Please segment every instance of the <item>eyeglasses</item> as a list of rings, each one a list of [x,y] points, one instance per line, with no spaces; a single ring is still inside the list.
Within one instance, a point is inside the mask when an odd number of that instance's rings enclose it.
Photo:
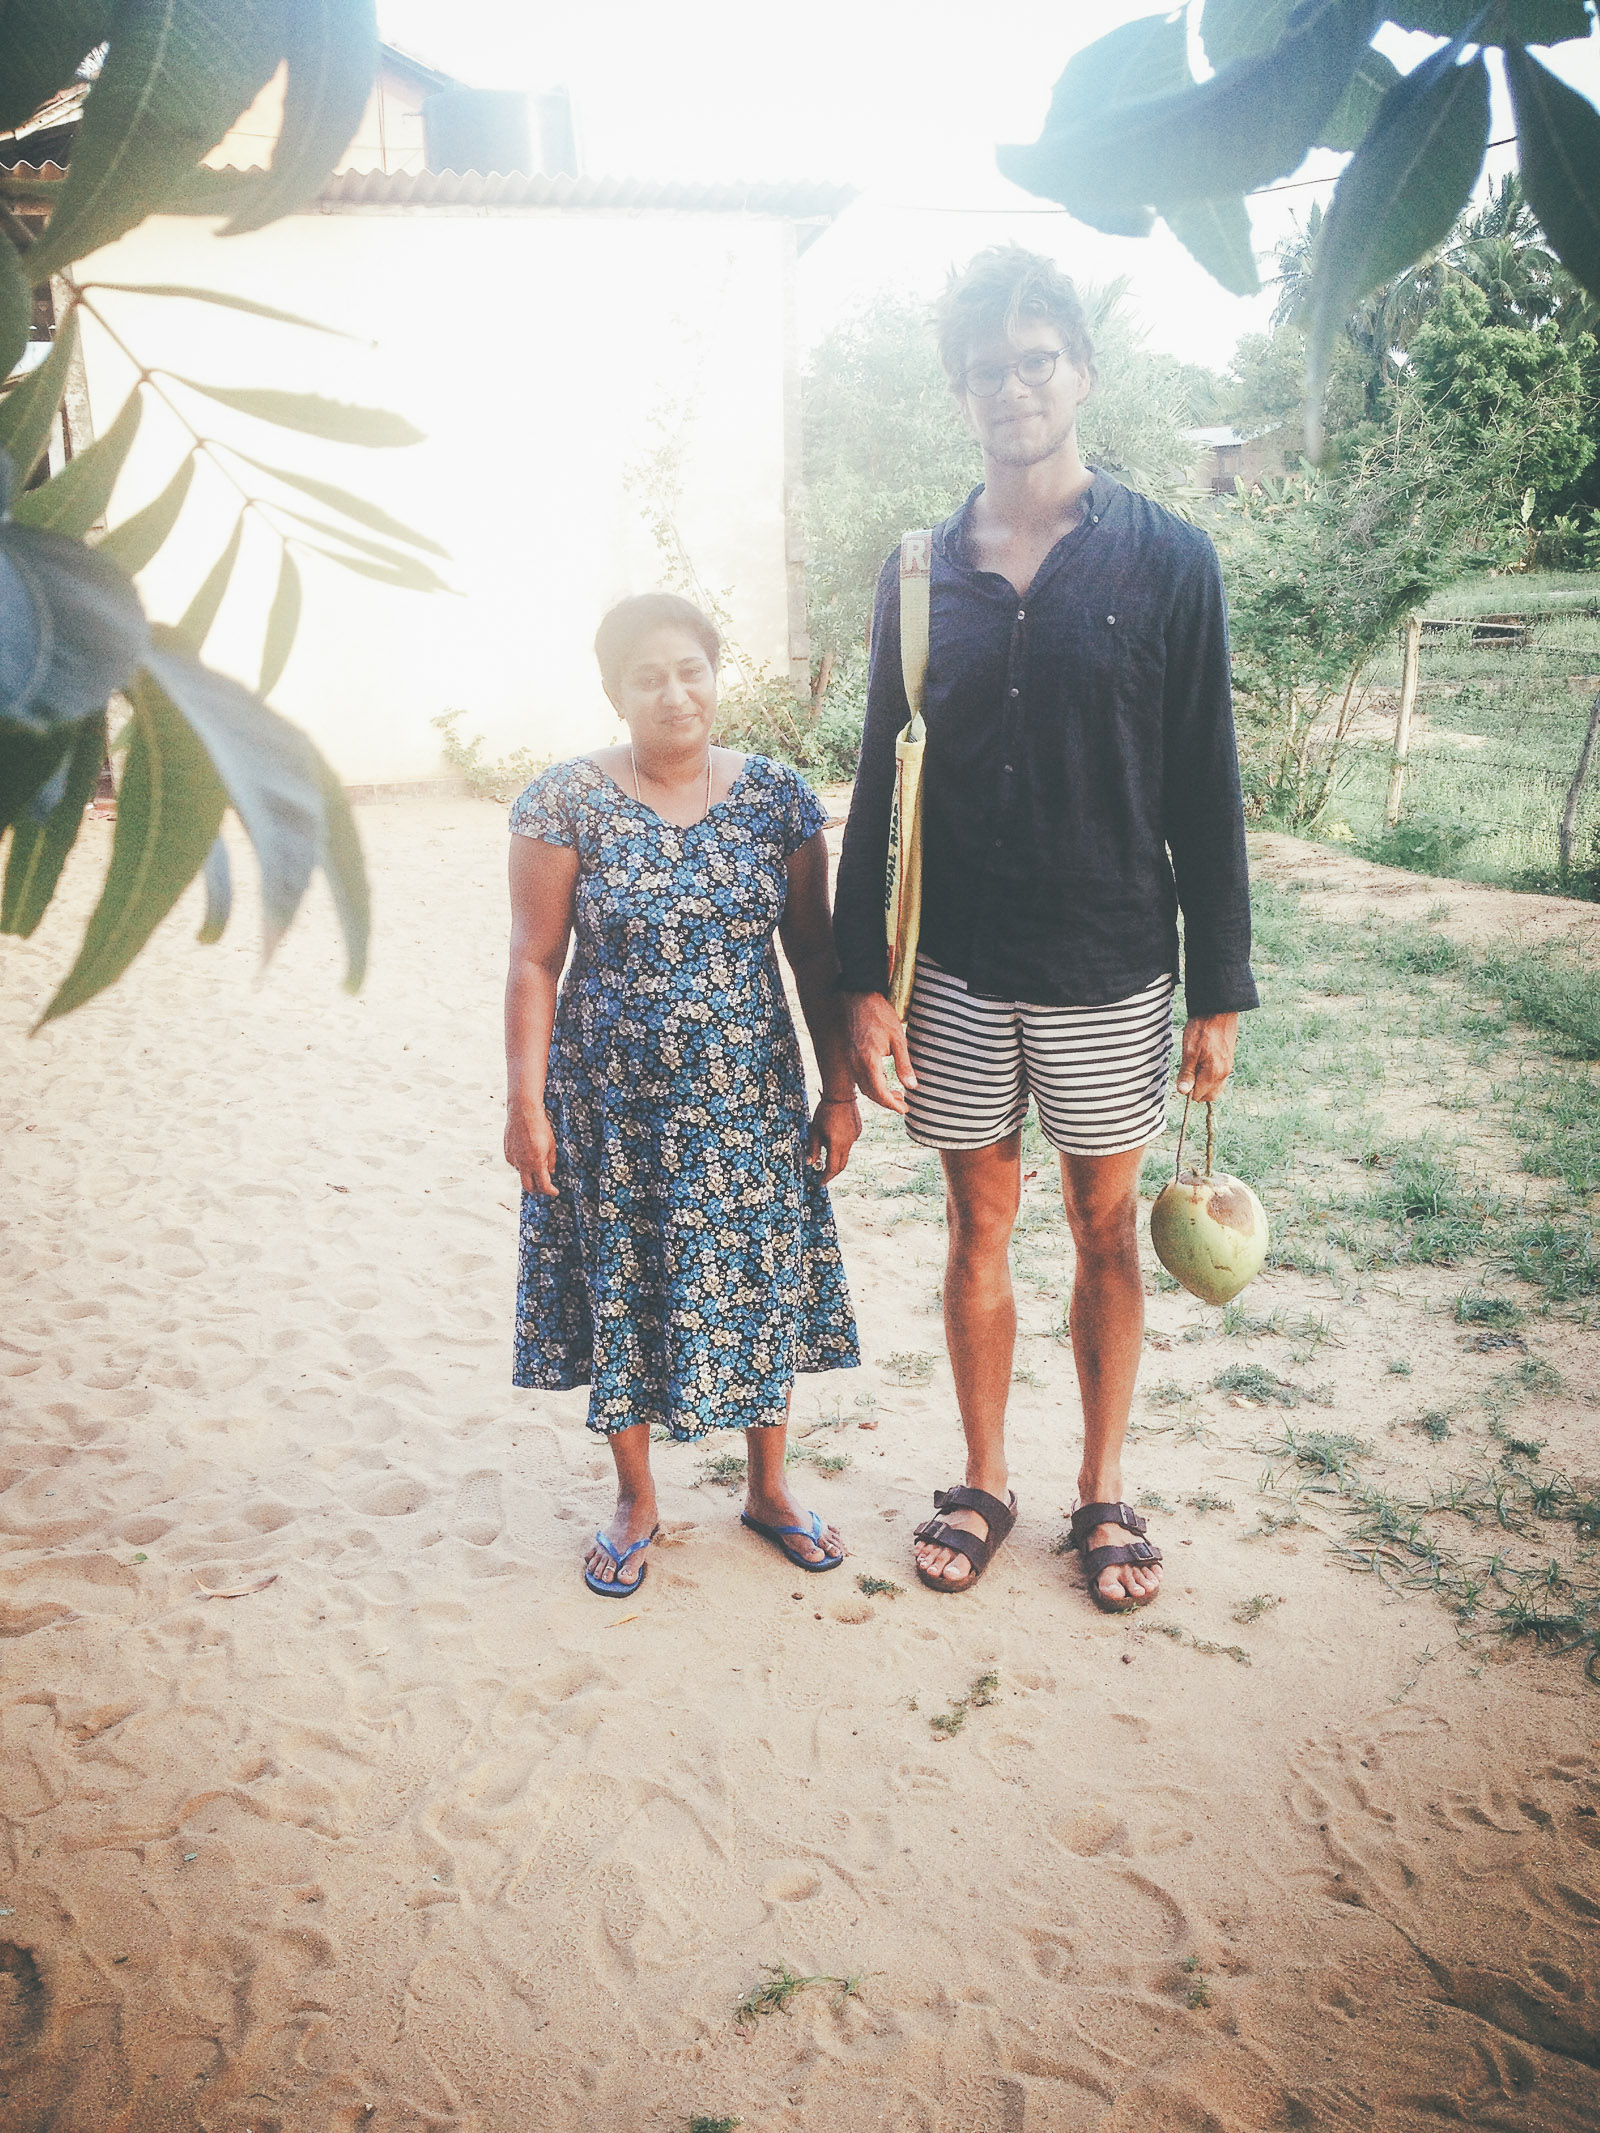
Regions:
[[[980,364],[965,369],[963,381],[966,392],[975,397],[985,398],[998,396],[1008,376],[1015,373],[1024,386],[1033,387],[1042,386],[1052,378],[1057,364],[1065,350],[1031,350],[1012,365]]]

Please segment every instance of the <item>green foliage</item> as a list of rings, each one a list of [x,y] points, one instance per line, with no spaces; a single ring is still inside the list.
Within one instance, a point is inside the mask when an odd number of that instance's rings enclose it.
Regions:
[[[1578,285],[1600,299],[1600,113],[1523,47],[1589,37],[1594,24],[1583,0],[1509,0],[1483,11],[1462,0],[1257,0],[1202,0],[1198,23],[1214,73],[1202,83],[1190,79],[1185,48],[1191,5],[1180,15],[1125,24],[1074,55],[1058,82],[1039,141],[997,151],[1003,173],[1109,234],[1145,236],[1158,212],[1227,287],[1243,288],[1239,243],[1219,241],[1220,220],[1242,215],[1241,197],[1288,176],[1316,145],[1355,150],[1339,181],[1315,257],[1308,308],[1308,450],[1321,456],[1321,401],[1337,337],[1361,297],[1424,259],[1471,196],[1488,138],[1488,79],[1480,39],[1502,51],[1513,97],[1524,184],[1555,254]],[[1400,77],[1372,49],[1372,38],[1384,19],[1453,39]]]
[[[1495,517],[1510,527],[1531,490],[1530,504],[1565,490],[1595,458],[1592,406],[1582,360],[1595,346],[1588,335],[1570,343],[1551,325],[1518,328],[1491,323],[1489,298],[1468,282],[1448,287],[1410,344],[1410,377],[1419,400],[1434,418],[1443,448],[1471,461],[1476,481],[1493,502]]]
[[[473,797],[507,804],[548,765],[548,760],[526,749],[513,750],[507,757],[491,762],[483,759],[483,736],[476,736],[468,743],[457,732],[457,722],[467,714],[459,707],[435,716],[430,722],[441,734],[441,750],[448,766],[462,777]]]
[[[1414,812],[1361,846],[1365,856],[1379,863],[1433,875],[1447,875],[1478,834],[1477,825],[1465,821]]]
[[[795,1971],[785,1960],[763,1966],[763,1977],[743,1994],[735,2004],[735,2024],[746,2029],[760,2018],[775,2013],[787,2013],[793,2000],[806,1990],[824,1986],[836,1987],[836,2005],[858,1994],[863,1980],[860,1974],[853,1973],[842,1977],[826,1974],[802,1974]]]
[[[247,296],[173,284],[95,284],[74,278],[71,265],[162,209],[233,206],[235,229],[258,227],[312,198],[351,140],[369,94],[377,52],[373,0],[169,0],[160,7],[16,4],[6,18],[7,71],[0,110],[13,125],[73,78],[89,50],[101,44],[67,176],[29,188],[50,218],[32,248],[16,222],[0,238],[0,830],[11,829],[0,928],[31,933],[50,900],[103,758],[107,700],[120,688],[132,704],[111,864],[77,958],[45,1014],[62,1015],[114,981],[202,868],[208,893],[201,940],[219,938],[232,904],[226,848],[217,835],[224,809],[236,811],[261,865],[265,952],[271,954],[319,867],[327,876],[345,939],[348,986],[361,983],[371,918],[354,818],[336,776],[306,737],[242,686],[198,662],[240,554],[242,519],[172,628],[151,627],[130,578],[154,558],[184,512],[197,455],[230,457],[331,509],[335,521],[302,519],[269,493],[245,496],[284,547],[262,660],[262,693],[276,683],[291,652],[301,599],[292,543],[391,585],[435,590],[443,582],[410,551],[438,546],[345,490],[257,462],[190,422],[173,387],[199,393],[231,414],[362,447],[409,445],[419,434],[398,416],[272,388],[236,388],[165,377],[144,365],[100,306],[107,296],[207,302],[293,329],[336,331]],[[23,486],[44,457],[76,348],[82,309],[134,366],[136,386],[103,433],[33,490]],[[87,546],[135,439],[148,393],[160,398],[192,442],[155,500]],[[269,172],[240,178],[199,167],[280,66],[287,67],[286,113]],[[55,276],[59,326],[45,362],[17,378],[19,294]],[[309,544],[294,529],[303,522],[334,546]],[[349,519],[385,537],[350,531]]]

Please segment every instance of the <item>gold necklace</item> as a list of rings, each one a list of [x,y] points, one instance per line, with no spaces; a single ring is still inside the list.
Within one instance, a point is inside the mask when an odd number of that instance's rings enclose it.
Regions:
[[[643,805],[639,774],[635,751],[630,741],[630,762],[635,785],[635,797],[639,804]],[[711,802],[712,765],[711,754],[708,747],[706,778],[706,790],[704,814],[709,814]],[[694,825],[672,825],[683,827]]]

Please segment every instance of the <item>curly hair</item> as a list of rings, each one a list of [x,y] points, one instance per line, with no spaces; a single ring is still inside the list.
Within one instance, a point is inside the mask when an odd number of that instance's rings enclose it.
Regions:
[[[1025,320],[1045,319],[1058,328],[1065,354],[1094,375],[1094,349],[1084,308],[1072,281],[1050,260],[1013,242],[988,248],[952,274],[934,312],[939,356],[953,390],[959,394],[974,342],[997,333],[1012,335]]]

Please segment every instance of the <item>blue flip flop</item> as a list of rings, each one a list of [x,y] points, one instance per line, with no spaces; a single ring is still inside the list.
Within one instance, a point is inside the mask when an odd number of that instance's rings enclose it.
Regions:
[[[609,1598],[630,1597],[638,1591],[647,1575],[648,1565],[642,1564],[639,1574],[631,1581],[600,1581],[586,1567],[583,1574],[584,1584],[598,1596]],[[631,1544],[619,1553],[603,1532],[597,1530],[595,1540],[619,1573],[632,1557],[648,1547],[660,1531],[659,1526],[649,1534]]]
[[[754,1519],[746,1512],[741,1512],[741,1523],[777,1547],[793,1565],[810,1573],[821,1573],[839,1568],[845,1559],[844,1555],[825,1555],[821,1561],[810,1561],[786,1544],[785,1536],[799,1536],[810,1540],[814,1546],[823,1547],[821,1515],[812,1511],[809,1526],[773,1526]]]

